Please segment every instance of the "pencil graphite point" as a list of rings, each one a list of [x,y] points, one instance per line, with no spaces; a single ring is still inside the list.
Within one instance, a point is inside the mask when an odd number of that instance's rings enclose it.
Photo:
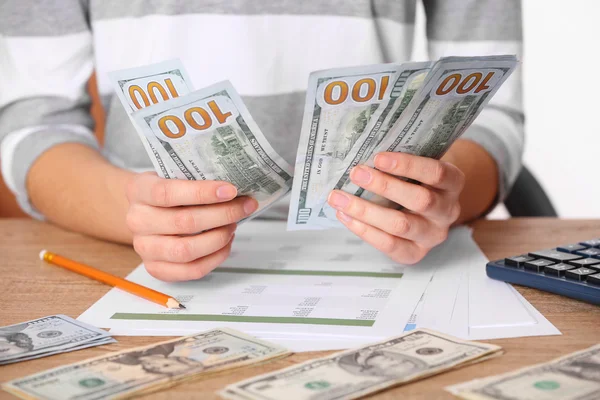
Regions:
[[[42,260],[43,262],[44,258],[44,257],[47,252],[47,250],[43,249],[39,254],[40,260]]]
[[[186,309],[186,308],[183,304],[179,304],[179,308],[182,309]]]

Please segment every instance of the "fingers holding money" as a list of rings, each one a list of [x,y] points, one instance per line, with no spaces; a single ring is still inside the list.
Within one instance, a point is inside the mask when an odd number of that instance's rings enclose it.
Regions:
[[[231,224],[206,231],[200,234],[187,236],[171,236],[159,235],[137,236],[133,241],[134,248],[139,255],[142,256],[146,263],[153,261],[164,261],[176,263],[188,263],[211,254],[223,248],[231,241],[236,229],[236,224]]]
[[[337,218],[351,231],[366,242],[385,254],[397,263],[410,265],[418,262],[426,255],[428,248],[420,247],[416,242],[397,237],[360,220],[354,219],[343,213],[338,211]]]
[[[431,222],[424,218],[418,215],[404,212],[381,206],[355,196],[336,190],[331,193],[327,202],[337,210],[343,212],[342,217],[352,218],[375,227],[396,237],[399,237],[413,241],[425,242],[432,245],[438,244],[436,239],[431,233],[434,228]]]
[[[192,181],[159,179],[155,174],[141,174],[130,181],[128,189],[129,208],[126,217],[126,222],[133,235],[134,248],[141,257],[149,273],[159,279],[167,281],[176,281],[201,278],[225,260],[229,254],[233,237],[236,227],[236,223],[248,217],[258,209],[259,205],[255,199],[243,196],[238,198],[236,189],[231,183],[216,181]]]
[[[229,257],[234,236],[232,235],[224,247],[205,256],[186,263],[163,261],[153,261],[145,262],[145,266],[148,272],[153,276],[158,279],[168,282],[184,281],[198,279],[202,278],[222,263]],[[217,248],[220,240],[217,239]],[[209,232],[201,234],[205,235]]]
[[[226,202],[235,198],[237,194],[237,190],[235,186],[230,183],[221,181],[196,181],[164,179],[160,178],[154,173],[145,173],[137,175],[129,184],[127,191],[127,196],[130,203],[139,203],[157,207],[171,207],[210,204]]]
[[[388,153],[378,153],[374,159],[375,167],[380,170],[392,175],[412,179],[437,189],[454,192],[459,192],[463,189],[465,182],[465,177],[458,167],[450,163],[424,157],[403,153]]]
[[[195,234],[207,230],[235,223],[249,216],[259,207],[255,199],[247,197],[240,197],[225,203],[197,206],[164,208],[150,206],[143,204],[134,204],[130,206],[126,221],[129,228],[135,235],[183,235]]]
[[[458,219],[460,212],[459,196],[464,186],[464,174],[452,164],[422,157],[396,153],[382,153],[377,156],[376,165],[380,170],[361,165],[354,168],[349,175],[353,183],[366,190],[405,207],[404,211],[385,207],[339,190],[332,191],[328,199],[329,205],[338,211],[336,215],[339,221],[364,240],[385,253],[395,261],[404,264],[412,264],[421,260],[431,249],[444,241],[447,237],[449,228]],[[401,178],[408,178],[424,183],[423,185],[413,183]]]

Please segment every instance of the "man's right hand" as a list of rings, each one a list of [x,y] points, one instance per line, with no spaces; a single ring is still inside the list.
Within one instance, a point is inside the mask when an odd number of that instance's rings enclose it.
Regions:
[[[237,222],[253,213],[258,207],[258,202],[254,199],[247,197],[236,198],[237,190],[232,184],[221,181],[190,181],[161,179],[154,173],[145,173],[134,176],[128,184],[127,196],[129,201],[126,223],[133,234],[133,247],[141,257],[147,270],[152,276],[165,281],[183,281],[201,278],[218,266],[229,256]]]

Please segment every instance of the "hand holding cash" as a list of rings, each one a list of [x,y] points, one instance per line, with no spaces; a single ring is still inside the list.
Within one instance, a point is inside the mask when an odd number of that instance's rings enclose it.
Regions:
[[[141,174],[131,182],[128,192],[130,207],[127,219],[128,226],[134,235],[134,248],[143,259],[146,268],[154,277],[166,281],[177,281],[199,279],[223,262],[229,255],[237,222],[250,216],[258,207],[257,200],[245,196],[236,198],[237,190],[230,182],[210,181],[165,180],[153,174]]]
[[[147,269],[153,276],[166,281],[191,280],[201,278],[228,258],[236,224],[267,207],[287,192],[291,186],[291,168],[269,145],[231,85],[225,82],[194,92],[188,75],[180,62],[173,60],[157,64],[114,72],[111,76],[118,96],[133,122],[159,175],[170,180],[162,179],[153,174],[141,174],[130,182],[127,194],[129,202],[127,224],[134,236],[134,247],[143,259]]]
[[[310,78],[301,137],[297,158],[288,225],[288,229],[324,229],[342,224],[367,242],[401,264],[412,264],[419,261],[435,246],[445,240],[449,228],[460,215],[459,196],[464,186],[465,176],[455,165],[439,160],[455,141],[462,134],[516,66],[516,59],[511,56],[488,57],[444,58],[435,63],[412,63],[355,68],[342,68],[312,73]]]
[[[439,160],[468,127],[516,67],[515,56],[489,56],[485,57],[448,57],[435,62],[388,64],[332,69],[313,73],[310,77],[292,187],[292,169],[270,145],[229,82],[222,82],[196,92],[178,60],[111,73],[113,83],[160,177],[180,179],[167,182],[152,176],[141,176],[130,183],[128,224],[134,235],[134,244],[150,273],[163,280],[188,280],[203,277],[228,257],[236,223],[257,215],[292,190],[288,229],[324,229],[343,225],[402,265],[416,263],[447,237],[448,229],[460,215],[459,196],[464,186],[465,176],[455,165]]]

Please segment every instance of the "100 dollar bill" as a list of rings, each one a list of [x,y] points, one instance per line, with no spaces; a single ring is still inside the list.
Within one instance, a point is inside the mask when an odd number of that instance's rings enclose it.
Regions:
[[[421,87],[433,63],[427,62],[415,62],[400,65],[396,73],[392,78],[392,83],[385,95],[385,102],[381,107],[381,111],[372,119],[365,132],[357,142],[343,163],[334,166],[329,175],[333,177],[327,184],[322,192],[315,208],[318,212],[313,213],[307,224],[313,227],[330,227],[341,226],[340,222],[335,219],[324,218],[323,207],[327,206],[326,201],[328,195],[331,190],[331,185],[336,182],[335,186],[343,187],[345,192],[360,196],[363,189],[353,184],[349,179],[350,172],[356,165],[366,163],[371,155],[406,109],[414,96]]]
[[[443,58],[436,62],[426,77],[420,89],[415,93],[406,109],[376,147],[367,158],[361,158],[361,162],[369,166],[374,167],[374,156],[381,152],[401,152],[438,159],[442,157],[454,141],[462,135],[517,66],[516,57],[511,55],[501,56],[467,57],[453,57]],[[398,206],[388,200],[361,189],[350,181],[349,174],[356,164],[348,163],[339,178],[326,188],[321,199],[322,207],[318,213],[313,214],[309,223],[316,226],[327,226],[327,223],[337,225],[336,211],[326,203],[326,195],[333,190],[341,190],[385,206]]]
[[[133,114],[134,121],[143,130],[145,137],[153,137],[187,179],[228,181],[237,187],[239,195],[250,195],[258,201],[259,207],[255,215],[289,192],[292,184],[293,169],[270,145],[244,105],[241,99],[229,81],[224,81],[209,87],[195,91],[184,96],[141,109]]]
[[[60,367],[8,382],[2,385],[3,389],[20,397],[40,399],[109,399],[129,397],[142,393],[148,393],[175,384],[180,381],[227,369],[264,361],[289,354],[287,350],[283,348],[230,329],[221,328],[152,345],[127,350]]]
[[[194,179],[189,176],[185,177],[153,136],[149,136],[133,121],[132,114],[140,109],[190,93],[193,89],[191,81],[181,62],[174,59],[150,65],[115,71],[108,74],[117,95],[134,126],[157,173],[164,178]]]
[[[592,347],[554,360],[547,363],[532,366],[508,373],[476,380],[447,387],[446,390],[461,398],[469,400],[569,400],[596,399],[600,398],[600,344]]]
[[[353,399],[397,385],[445,371],[458,366],[482,360],[501,350],[499,346],[462,340],[424,329],[419,329],[404,335],[360,348],[339,353],[245,380],[229,386],[219,394],[226,399],[266,400]]]
[[[368,66],[332,69],[310,73],[302,126],[295,167],[295,179],[292,191],[288,221],[288,230],[315,229],[307,225],[310,216],[320,208],[320,201],[323,192],[336,173],[345,163],[352,149],[365,133],[372,119],[376,119],[382,112],[391,90],[390,85],[401,66],[392,63]]]

